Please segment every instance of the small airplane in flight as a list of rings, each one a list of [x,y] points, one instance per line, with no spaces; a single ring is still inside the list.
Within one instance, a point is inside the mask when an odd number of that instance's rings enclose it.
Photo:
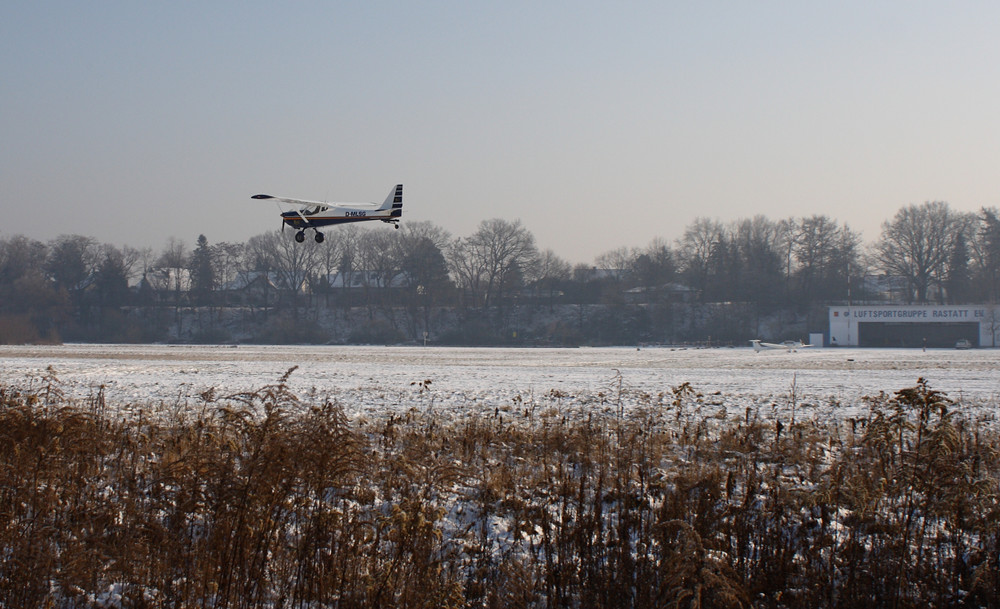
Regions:
[[[795,351],[800,348],[805,348],[812,347],[812,344],[804,344],[800,341],[794,341],[788,340],[781,343],[776,343],[764,342],[756,339],[750,341],[755,352],[758,352],[766,350],[784,350],[788,352]]]
[[[324,235],[318,228],[325,226],[346,223],[377,220],[392,224],[398,229],[399,220],[402,214],[402,184],[398,184],[390,193],[382,204],[372,203],[328,203],[295,199],[262,194],[253,195],[251,199],[272,200],[281,203],[301,206],[297,210],[282,212],[282,228],[287,225],[298,230],[295,235],[296,242],[301,243],[305,240],[305,229],[313,229],[315,233],[315,241],[321,244],[324,240]]]

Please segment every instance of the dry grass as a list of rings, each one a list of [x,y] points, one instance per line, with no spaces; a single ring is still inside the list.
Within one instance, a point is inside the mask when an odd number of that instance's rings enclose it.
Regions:
[[[376,422],[351,423],[337,404],[306,404],[289,392],[284,379],[259,391],[218,399],[208,392],[197,415],[113,417],[99,392],[87,404],[67,406],[53,372],[40,386],[29,389],[0,385],[0,607],[805,607],[904,607],[997,606],[1000,602],[1000,504],[998,498],[1000,435],[961,415],[962,408],[920,381],[915,387],[871,399],[871,414],[863,420],[774,424],[749,413],[735,421],[703,415],[696,394],[684,385],[650,400],[648,406],[628,416],[614,408],[580,422],[518,403],[487,418],[475,414],[446,420],[418,407]]]

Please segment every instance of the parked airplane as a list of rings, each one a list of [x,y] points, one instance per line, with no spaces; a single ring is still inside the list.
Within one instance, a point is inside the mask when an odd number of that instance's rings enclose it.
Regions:
[[[755,352],[759,352],[764,350],[783,349],[790,352],[795,351],[800,348],[806,348],[814,346],[809,344],[804,344],[800,341],[785,341],[781,343],[775,343],[763,342],[760,340],[750,340],[751,343]]]
[[[402,211],[402,185],[398,184],[390,193],[382,204],[372,203],[325,203],[280,197],[264,194],[253,195],[251,199],[266,199],[287,204],[301,206],[297,210],[282,212],[282,229],[286,225],[299,230],[295,235],[295,240],[300,243],[305,240],[305,229],[314,229],[316,243],[324,242],[324,234],[319,231],[320,227],[337,224],[374,220],[380,220],[394,225],[397,230]]]

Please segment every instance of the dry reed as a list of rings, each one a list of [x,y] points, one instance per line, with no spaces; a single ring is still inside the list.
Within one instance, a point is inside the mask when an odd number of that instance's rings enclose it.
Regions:
[[[116,416],[99,391],[85,404],[68,404],[52,370],[39,387],[0,386],[0,607],[679,607],[896,607],[997,606],[1000,601],[999,434],[963,415],[961,407],[925,383],[870,399],[870,415],[855,421],[765,421],[751,412],[734,421],[702,413],[702,398],[686,385],[647,399],[644,407],[626,415],[621,408],[621,384],[609,398],[614,407],[578,420],[519,402],[489,417],[471,413],[447,420],[425,407],[363,423],[350,421],[336,403],[305,403],[287,389],[288,373],[272,386],[223,398],[203,393],[204,408],[194,414]]]

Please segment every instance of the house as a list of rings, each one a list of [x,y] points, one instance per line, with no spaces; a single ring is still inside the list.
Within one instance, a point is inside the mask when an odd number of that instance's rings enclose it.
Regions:
[[[145,289],[144,285],[156,292],[189,292],[191,288],[191,274],[188,269],[180,268],[159,268],[147,270],[144,274],[139,284],[140,289]]]
[[[906,277],[883,274],[881,275],[864,275],[862,282],[862,297],[863,301],[892,302],[902,303],[907,301],[910,293],[910,287]]]
[[[279,288],[271,274],[258,271],[252,271],[238,274],[236,278],[220,287],[217,291],[222,293],[223,302],[230,304],[266,304],[275,300]]]
[[[688,286],[679,283],[671,282],[655,287],[640,286],[625,290],[625,296],[628,301],[635,303],[663,302],[682,303],[696,302],[698,295],[698,291]]]
[[[397,273],[386,279],[380,272],[359,270],[350,272],[340,272],[326,276],[325,287],[332,290],[358,290],[366,288],[378,288],[401,289],[411,286],[407,273]]]
[[[165,304],[169,303],[178,304],[186,300],[191,288],[191,275],[189,269],[179,268],[159,268],[146,270],[136,286],[132,288],[139,296],[140,302]]]

